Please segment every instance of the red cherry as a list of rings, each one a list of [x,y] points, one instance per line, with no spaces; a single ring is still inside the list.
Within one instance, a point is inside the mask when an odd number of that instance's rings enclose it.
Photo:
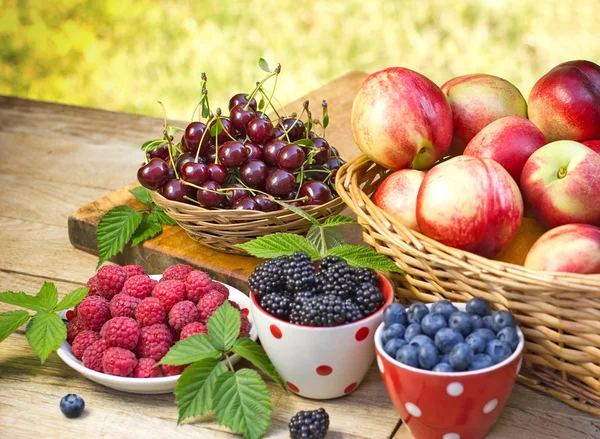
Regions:
[[[278,154],[278,160],[277,162],[280,168],[290,171],[295,171],[299,169],[302,165],[306,159],[306,156],[303,149],[299,146],[294,144],[288,144],[282,148]]]
[[[225,196],[230,205],[232,205],[239,199],[249,196],[249,191],[240,184],[234,184],[224,185],[225,188],[237,188],[234,190],[229,190],[225,192]]]
[[[186,202],[187,200],[183,197],[193,195],[193,191],[190,192],[191,187],[186,185],[179,180],[175,179],[171,179],[165,183],[162,189],[162,195],[166,198],[173,201]]]
[[[259,188],[263,186],[267,177],[268,171],[267,166],[262,161],[256,160],[250,160],[241,167],[240,172],[240,178],[245,185],[251,188]]]
[[[182,173],[181,172],[182,166],[187,163],[191,163],[195,162],[195,156],[188,153],[182,153],[177,159],[175,164],[178,174]]]
[[[278,155],[282,148],[288,144],[288,143],[282,140],[274,139],[268,141],[265,145],[263,149],[263,158],[265,162],[270,166],[278,166]]]
[[[246,127],[250,121],[256,117],[255,111],[250,107],[246,110],[245,108],[245,104],[238,104],[231,109],[230,114],[230,119],[232,124],[235,129],[241,133],[246,133]]]
[[[239,210],[252,210],[259,211],[260,207],[256,201],[249,197],[244,197],[239,199],[232,205],[232,209]]]
[[[230,111],[236,106],[240,104],[243,104],[244,106],[248,103],[247,99],[249,95],[244,93],[240,93],[233,96],[232,97],[229,102],[228,107]],[[255,112],[257,108],[257,104],[256,101],[253,97],[250,102],[249,108],[252,108]]]
[[[197,122],[192,122],[186,127],[182,141],[182,147],[184,151],[191,153],[195,155],[198,148],[204,132],[206,130],[206,126],[204,123],[195,121]],[[204,137],[203,146],[208,140],[208,135],[205,135]]]
[[[240,166],[247,161],[248,157],[248,152],[244,146],[244,145],[236,141],[228,141],[219,146],[218,151],[219,162],[227,168],[235,168]]]
[[[267,120],[258,117],[254,117],[248,124],[246,128],[246,132],[248,136],[253,143],[263,144],[273,137],[273,126],[271,122]]]
[[[302,138],[306,137],[306,130],[302,121],[298,120],[294,118],[286,118],[281,121],[279,125],[288,133],[287,137],[283,137],[287,139],[288,137],[290,141],[293,142]]]
[[[296,183],[295,178],[293,174],[287,171],[281,169],[277,169],[270,173],[266,180],[265,186],[266,190],[269,194],[277,196],[281,196],[289,194],[294,188]]]
[[[165,161],[166,162],[170,160],[168,145],[166,143],[151,151],[147,154],[150,159],[155,158],[159,158]]]
[[[268,197],[267,195],[260,193],[254,196],[254,200],[259,206],[261,211],[265,212],[269,212],[273,211],[278,210],[280,205]]]
[[[308,197],[306,201],[306,205],[321,205],[326,203],[332,200],[333,196],[328,186],[323,183],[319,181],[310,181],[305,183],[304,183],[300,189],[299,194],[300,197]]]
[[[313,156],[313,164],[321,165],[326,163],[330,157],[330,148],[328,142],[322,138],[318,137],[313,139],[314,147],[319,149],[319,152]]]
[[[217,138],[219,145],[220,145],[230,140],[234,133],[234,128],[230,120],[224,118],[220,118],[221,122],[224,128],[219,132]],[[216,124],[216,120],[210,123],[211,128]],[[214,141],[214,136],[213,139]]]
[[[262,160],[263,156],[262,149],[257,145],[251,142],[246,142],[244,145],[248,153],[248,160]]]
[[[224,165],[212,163],[207,165],[208,173],[208,180],[214,181],[221,184],[225,183],[228,174],[226,169]]]
[[[165,161],[158,158],[153,158],[145,165],[139,168],[137,174],[138,181],[145,187],[151,190],[155,190],[162,186],[167,180],[169,176],[169,169]]]
[[[197,198],[200,203],[205,207],[215,207],[219,205],[223,200],[226,197],[222,194],[215,192],[221,189],[221,185],[214,181],[208,181],[200,185],[204,189],[197,189]]]
[[[187,182],[194,184],[199,185],[203,183],[208,180],[209,173],[206,165],[201,163],[188,162],[183,165],[180,172],[181,178]]]

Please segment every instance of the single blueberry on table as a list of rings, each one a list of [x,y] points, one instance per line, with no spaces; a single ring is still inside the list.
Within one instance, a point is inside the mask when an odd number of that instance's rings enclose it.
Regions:
[[[466,337],[465,341],[472,349],[475,354],[485,353],[486,348],[487,344],[487,340],[479,334],[473,333]]]
[[[418,357],[418,350],[416,347],[409,345],[405,345],[398,350],[396,356],[396,360],[403,364],[414,367],[419,368]]]
[[[79,417],[82,413],[85,407],[85,403],[83,399],[79,396],[75,394],[68,394],[62,398],[60,402],[60,408],[62,412],[66,417],[70,418],[74,418]]]
[[[483,327],[483,320],[480,316],[476,315],[470,315],[471,319],[471,323],[473,331],[474,330],[479,329]]]
[[[429,337],[425,335],[421,334],[416,336],[410,340],[409,344],[414,347],[419,349],[422,345],[427,344],[434,344],[433,340]]]
[[[454,370],[450,364],[446,362],[439,362],[432,370],[435,372],[441,372],[445,373],[454,372]]]
[[[429,309],[424,303],[420,302],[416,302],[411,305],[410,306],[407,313],[408,315],[408,320],[410,324],[415,323],[420,323],[424,317],[426,315],[429,313]]]
[[[404,336],[405,340],[409,342],[416,336],[422,334],[422,331],[420,323],[411,323],[406,329]]]
[[[473,360],[469,369],[471,371],[484,369],[493,366],[494,363],[489,355],[480,353],[474,355]]]
[[[439,361],[439,353],[437,349],[434,344],[429,343],[425,343],[419,348],[418,353],[419,366],[425,370],[431,370]]]
[[[476,315],[482,317],[484,317],[491,314],[491,310],[489,304],[486,300],[479,298],[473,298],[467,302],[466,307],[466,312],[470,314]]]
[[[472,334],[476,334],[481,336],[482,337],[486,340],[486,343],[496,338],[496,336],[494,332],[490,329],[486,328],[482,328],[474,330]]]
[[[513,315],[508,311],[499,311],[494,313],[492,317],[492,328],[497,334],[501,330],[506,327],[516,327],[516,322]]]
[[[383,315],[384,322],[385,326],[389,326],[395,323],[405,326],[408,324],[408,317],[405,308],[400,304],[396,303],[392,303],[384,310]]]
[[[402,325],[396,323],[384,328],[382,335],[382,343],[385,344],[390,340],[396,338],[403,338],[405,333],[406,328]]]
[[[397,351],[402,347],[408,344],[408,342],[403,339],[394,338],[390,340],[384,345],[384,350],[387,354],[393,358],[397,357],[396,356]]]
[[[431,312],[441,313],[447,320],[450,316],[450,315],[458,310],[450,301],[446,300],[441,300],[434,303],[431,308]]]
[[[482,318],[483,326],[483,328],[493,330],[493,322],[491,314]]]
[[[422,319],[421,323],[421,327],[424,334],[430,337],[434,337],[439,330],[443,328],[448,327],[448,323],[442,314],[435,312],[433,312],[428,314]]]
[[[516,328],[512,327],[506,327],[498,332],[497,337],[498,339],[506,342],[510,347],[513,352],[517,347],[519,343],[519,337]]]
[[[448,322],[449,327],[457,330],[465,337],[472,332],[472,327],[471,320],[470,316],[466,313],[461,311],[459,311],[450,315]]]
[[[457,371],[464,371],[468,369],[473,359],[474,354],[471,348],[468,344],[464,343],[458,343],[452,350],[449,355],[449,361],[451,366]]]
[[[465,341],[463,336],[458,330],[451,328],[442,328],[436,333],[435,338],[435,344],[439,351],[444,354],[449,354],[454,346]]]
[[[508,358],[512,353],[509,345],[504,341],[497,339],[495,339],[488,342],[487,344],[485,353],[490,356],[494,364],[498,364]]]

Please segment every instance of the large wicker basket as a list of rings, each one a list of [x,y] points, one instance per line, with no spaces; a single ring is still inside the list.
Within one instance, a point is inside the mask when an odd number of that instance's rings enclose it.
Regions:
[[[441,298],[464,302],[475,296],[485,298],[497,308],[508,309],[515,314],[526,337],[526,353],[519,379],[531,387],[546,392],[571,405],[600,416],[600,275],[581,275],[538,272],[513,264],[495,261],[443,245],[400,224],[372,203],[369,197],[389,171],[373,163],[363,156],[343,166],[337,174],[337,190],[344,201],[356,214],[362,227],[365,242],[392,259],[407,275],[396,277],[397,297],[402,301],[435,301]]]
[[[279,232],[302,234],[306,233],[312,224],[307,220],[288,210],[281,210],[270,212],[263,212],[240,210],[210,210],[197,206],[169,200],[165,198],[157,192],[152,191],[151,195],[154,202],[160,207],[184,229],[190,237],[205,246],[229,253],[238,254],[248,254],[234,245],[247,242],[257,237]],[[306,206],[304,210],[318,220],[323,220],[332,215],[338,214],[346,207],[339,197],[323,205]]]

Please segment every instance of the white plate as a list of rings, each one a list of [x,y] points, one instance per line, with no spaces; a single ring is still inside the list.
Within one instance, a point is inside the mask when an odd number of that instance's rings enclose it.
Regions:
[[[82,362],[73,356],[70,344],[65,340],[58,349],[57,352],[60,358],[69,366],[87,378],[93,381],[110,388],[131,393],[144,394],[152,394],[173,393],[180,375],[167,377],[149,378],[141,378],[119,377],[106,374],[94,371],[85,367]],[[229,299],[238,304],[241,309],[249,309],[250,305],[250,299],[243,293],[237,289],[228,285],[224,284],[229,290]],[[249,317],[251,325],[249,337],[256,342],[257,339],[257,332],[250,315]],[[230,357],[232,363],[238,362],[240,358],[236,353]],[[150,277],[157,280],[161,279],[161,275],[151,275]]]

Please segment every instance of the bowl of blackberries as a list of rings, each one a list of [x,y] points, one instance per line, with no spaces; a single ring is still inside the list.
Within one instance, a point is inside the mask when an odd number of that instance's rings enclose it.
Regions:
[[[343,259],[331,256],[314,263],[304,251],[291,255],[268,260],[257,267],[249,278],[251,310],[253,320],[263,347],[290,390],[304,397],[319,399],[335,398],[351,393],[362,381],[374,359],[374,333],[382,321],[384,308],[393,301],[393,288],[390,282],[380,274],[368,269],[352,267]]]
[[[401,417],[416,439],[445,438],[483,438],[496,420],[510,395],[520,368],[524,349],[524,337],[512,314],[505,310],[492,310],[487,301],[480,298],[473,298],[465,304],[441,300],[432,304],[416,302],[407,308],[397,303],[390,304],[383,312],[384,321],[376,331],[375,338],[377,361],[384,382],[391,398]]]

